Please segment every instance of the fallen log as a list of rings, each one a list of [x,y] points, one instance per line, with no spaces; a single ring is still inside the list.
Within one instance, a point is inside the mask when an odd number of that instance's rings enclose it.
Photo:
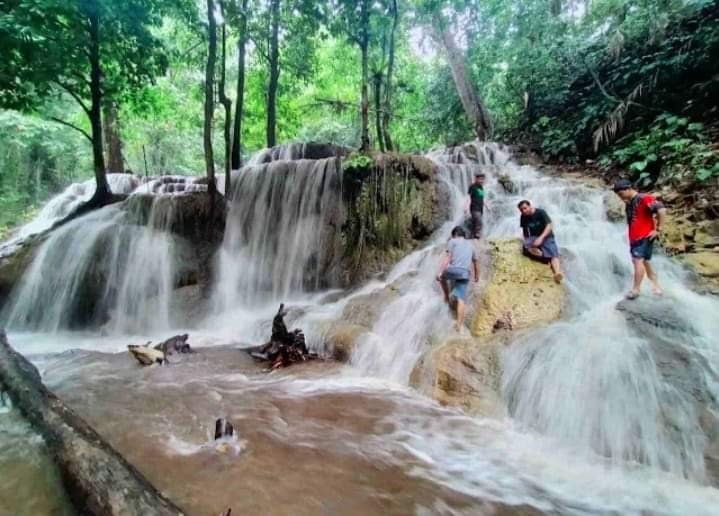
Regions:
[[[0,330],[0,388],[5,391],[25,417],[44,438],[51,455],[59,467],[66,490],[79,514],[102,515],[140,515],[176,516],[185,514],[160,492],[83,420],[67,407],[43,385],[37,369],[26,359],[11,347],[4,332]]]
[[[310,353],[307,348],[303,331],[300,329],[288,330],[284,321],[284,316],[288,314],[284,307],[284,304],[280,304],[279,310],[273,320],[272,327],[272,333],[269,342],[260,346],[248,348],[244,350],[257,360],[264,361],[268,361],[272,363],[272,369],[286,367],[294,363],[318,358],[316,354]]]

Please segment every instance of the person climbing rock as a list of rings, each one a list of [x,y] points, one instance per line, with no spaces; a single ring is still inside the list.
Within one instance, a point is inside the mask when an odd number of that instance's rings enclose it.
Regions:
[[[562,283],[563,277],[559,256],[559,250],[553,232],[553,227],[551,219],[545,210],[532,206],[529,200],[523,200],[518,203],[518,208],[521,213],[520,220],[520,226],[523,231],[524,242],[523,247],[524,254],[530,258],[543,263],[549,263],[556,283]]]
[[[642,282],[646,274],[649,280],[655,295],[662,295],[663,291],[658,282],[658,277],[650,262],[652,256],[654,243],[666,216],[666,207],[652,195],[640,193],[635,189],[630,180],[622,179],[614,183],[613,190],[626,205],[626,213],[630,250],[634,271],[633,284],[631,289],[626,295],[626,299],[636,299],[639,295]]]
[[[472,238],[480,239],[483,222],[483,215],[485,204],[485,193],[484,189],[485,173],[476,173],[473,181],[468,190],[468,195],[465,206],[465,213],[471,215],[471,224]]]
[[[454,328],[457,332],[461,331],[464,320],[467,292],[471,272],[476,283],[479,279],[479,268],[478,259],[472,243],[466,239],[465,231],[461,226],[457,226],[452,231],[446,252],[442,260],[437,278],[441,286],[445,302],[451,307],[456,304],[455,310],[456,316]]]

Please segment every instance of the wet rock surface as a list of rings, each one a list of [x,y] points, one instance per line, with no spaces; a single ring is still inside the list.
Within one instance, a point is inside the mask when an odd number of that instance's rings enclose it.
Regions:
[[[506,409],[499,393],[501,370],[499,354],[502,344],[498,342],[483,342],[478,339],[463,337],[455,337],[449,339],[422,357],[418,362],[412,372],[409,384],[436,400],[442,405],[462,408],[466,413],[487,417],[500,417],[506,415]]]
[[[560,317],[564,302],[564,290],[562,286],[555,283],[549,267],[524,257],[521,252],[521,243],[519,239],[490,240],[491,274],[489,281],[475,301],[469,313],[471,333],[475,336],[488,336],[499,330],[517,330],[551,322]]]

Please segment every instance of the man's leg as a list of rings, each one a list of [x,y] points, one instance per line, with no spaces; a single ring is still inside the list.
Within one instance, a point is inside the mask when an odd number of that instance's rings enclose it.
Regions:
[[[563,274],[561,271],[561,266],[560,262],[559,257],[553,257],[550,261],[550,266],[553,273],[554,279],[556,283],[560,283],[563,279]]]
[[[447,280],[443,278],[441,278],[439,282],[442,290],[445,303],[449,304],[449,298],[450,288]]]
[[[658,277],[655,271],[648,260],[644,260],[644,267],[648,278],[652,286],[652,290],[655,295],[663,295],[663,290],[660,286],[658,281]]]
[[[632,299],[637,297],[639,295],[642,281],[643,281],[646,272],[645,265],[645,260],[642,258],[638,258],[634,257],[632,260],[634,268],[634,274],[632,290],[629,292],[628,297]]]
[[[478,239],[481,237],[482,223],[482,212],[476,211],[471,211],[472,226],[472,230],[473,238]]]
[[[463,326],[465,313],[465,302],[461,298],[457,298],[457,302],[455,330],[459,332]]]

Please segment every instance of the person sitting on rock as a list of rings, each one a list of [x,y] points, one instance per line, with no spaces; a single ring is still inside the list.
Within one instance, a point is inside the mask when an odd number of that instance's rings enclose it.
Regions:
[[[477,239],[481,238],[481,233],[483,222],[483,214],[485,206],[485,193],[484,188],[485,174],[480,172],[475,174],[473,183],[469,186],[468,195],[465,206],[465,213],[471,215],[472,238]]]
[[[633,284],[631,289],[625,297],[631,300],[639,297],[641,285],[645,275],[648,277],[655,295],[662,295],[663,291],[659,285],[657,275],[650,263],[652,255],[654,242],[658,236],[666,215],[666,207],[652,195],[639,193],[629,180],[622,179],[615,182],[613,190],[626,205],[626,215],[628,227],[630,250],[634,271]]]
[[[456,313],[455,330],[459,333],[464,322],[465,306],[471,271],[475,282],[479,281],[479,268],[477,256],[472,243],[466,237],[464,229],[460,226],[456,226],[452,231],[446,252],[441,263],[439,273],[437,277],[443,292],[445,302],[451,307],[456,304]]]
[[[520,225],[523,231],[524,242],[523,247],[523,253],[530,258],[545,263],[549,263],[553,273],[555,282],[560,284],[563,279],[559,257],[560,256],[558,246],[554,237],[552,221],[546,211],[540,208],[536,208],[527,200],[523,200],[518,203],[518,208],[521,213],[520,220]]]

